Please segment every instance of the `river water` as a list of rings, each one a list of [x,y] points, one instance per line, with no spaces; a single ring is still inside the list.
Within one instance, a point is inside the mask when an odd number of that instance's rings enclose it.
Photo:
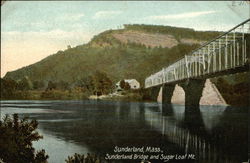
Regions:
[[[45,149],[48,155],[50,163],[63,163],[68,156],[77,153],[83,154],[94,153],[101,156],[110,162],[140,162],[144,157],[152,162],[195,162],[214,163],[218,162],[225,163],[237,163],[246,162],[248,158],[248,108],[236,108],[228,106],[202,106],[193,110],[185,111],[185,106],[181,105],[163,105],[159,103],[147,102],[119,102],[105,101],[88,100],[84,101],[1,101],[1,118],[8,114],[18,113],[21,117],[28,116],[39,121],[38,131],[44,138],[34,143],[36,150]],[[133,155],[132,160],[124,159],[115,160],[114,156],[121,155],[129,155]],[[135,150],[129,153],[115,151],[115,149],[127,149]],[[140,156],[136,159],[135,155]],[[141,149],[143,151],[135,151]]]

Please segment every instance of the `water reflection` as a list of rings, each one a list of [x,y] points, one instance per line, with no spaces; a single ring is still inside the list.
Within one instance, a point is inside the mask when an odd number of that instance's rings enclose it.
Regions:
[[[212,140],[214,145],[216,146],[215,149],[217,154],[222,156],[223,154],[224,158],[220,158],[218,159],[234,160],[238,160],[242,162],[247,160],[247,155],[248,147],[247,143],[248,137],[247,131],[248,127],[247,123],[248,121],[248,115],[247,117],[248,108],[235,108],[228,106],[230,107],[227,107],[220,119],[220,123],[219,123],[214,127],[212,128],[211,132],[211,136],[210,140]]]
[[[66,141],[60,138],[62,137],[55,134],[57,133],[54,133],[52,134],[42,130],[38,130],[38,132],[42,135],[44,135],[44,138],[38,141],[34,142],[34,145],[35,149],[39,150],[43,148],[46,149],[46,154],[47,152],[50,156],[49,161],[51,163],[61,163],[65,162],[65,156],[72,155],[75,153],[79,153],[79,152],[83,153],[87,153],[89,151],[86,147],[78,145],[75,143],[70,141]]]
[[[167,116],[173,116],[174,112],[173,113],[173,108],[172,104],[162,104],[162,115]]]
[[[32,118],[36,119],[40,122],[39,128],[44,134],[45,140],[38,145],[42,148],[51,148],[48,138],[54,137],[55,142],[59,140],[67,144],[78,151],[79,153],[94,152],[98,154],[104,155],[112,152],[115,146],[125,147],[128,146],[152,146],[161,147],[166,154],[177,154],[194,153],[198,162],[210,163],[242,162],[247,160],[248,146],[246,142],[248,139],[247,135],[248,123],[248,108],[217,107],[213,106],[202,106],[199,108],[188,109],[181,105],[164,105],[156,103],[139,103],[100,101],[58,101],[54,102],[46,101],[41,102],[37,101],[33,103],[29,101],[24,102],[26,106],[21,101],[7,102],[2,106],[3,114],[10,114],[14,112],[20,113],[23,116],[28,115]],[[55,160],[61,156],[60,160],[65,159],[68,153],[64,153],[59,156],[50,151],[49,155]],[[56,147],[64,148],[66,147],[59,142]],[[71,154],[74,149],[70,149]],[[56,163],[60,161],[52,161]]]
[[[205,126],[201,112],[199,108],[186,108],[184,114],[184,118],[182,122],[181,121],[181,126],[185,129],[190,130],[188,131],[192,134],[198,135],[196,136],[202,137],[206,135],[207,135],[207,133],[205,127]]]
[[[162,114],[155,112],[151,109],[149,109],[147,120],[150,126],[152,126],[164,135],[166,135],[170,140],[178,145],[185,150],[185,153],[195,153],[197,159],[201,162],[242,162],[247,160],[247,150],[248,144],[241,141],[243,140],[248,141],[247,133],[247,129],[248,117],[247,119],[248,112],[248,108],[237,108],[216,106],[201,106],[201,108],[185,108],[184,110],[177,105],[162,105]],[[204,124],[204,118],[207,121]],[[178,115],[183,113],[183,116]]]

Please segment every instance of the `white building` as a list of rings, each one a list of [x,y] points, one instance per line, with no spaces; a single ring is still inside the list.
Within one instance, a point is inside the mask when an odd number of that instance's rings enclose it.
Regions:
[[[140,87],[140,83],[135,79],[124,79],[125,83],[128,83],[129,84],[131,89],[139,89]],[[122,90],[123,90],[120,86],[120,82],[122,81],[120,81],[116,83],[116,89],[117,91]]]

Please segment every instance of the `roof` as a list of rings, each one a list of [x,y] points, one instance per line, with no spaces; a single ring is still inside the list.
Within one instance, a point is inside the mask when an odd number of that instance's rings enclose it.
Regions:
[[[124,79],[125,82],[130,83],[135,81],[139,83],[136,79]],[[119,84],[121,80],[116,83]]]

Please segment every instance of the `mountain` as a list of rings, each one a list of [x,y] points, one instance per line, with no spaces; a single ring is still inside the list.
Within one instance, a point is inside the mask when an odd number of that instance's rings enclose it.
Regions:
[[[143,25],[133,24],[135,25],[124,25],[124,29],[113,30],[109,30],[94,36],[89,43],[77,46],[63,51],[59,50],[56,54],[53,54],[34,64],[24,67],[12,72],[8,72],[4,78],[10,78],[16,80],[20,80],[27,76],[32,81],[42,81],[46,83],[53,81],[57,82],[62,81],[72,84],[98,71],[105,72],[114,83],[122,79],[135,78],[143,85],[145,78],[149,75],[172,63],[196,48],[201,44],[221,34],[220,32],[207,31],[205,32],[197,31],[187,28],[180,28],[167,26]]]

